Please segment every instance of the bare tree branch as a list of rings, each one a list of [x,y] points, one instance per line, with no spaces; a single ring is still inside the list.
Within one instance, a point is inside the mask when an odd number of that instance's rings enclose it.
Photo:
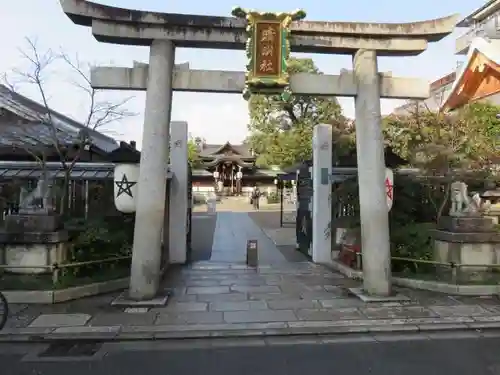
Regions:
[[[65,190],[69,183],[69,179],[72,168],[81,157],[83,150],[92,143],[92,132],[98,128],[134,115],[136,115],[125,108],[131,98],[115,102],[99,98],[100,92],[91,87],[90,74],[90,66],[81,62],[77,56],[73,59],[63,52],[56,54],[51,49],[41,52],[35,40],[26,37],[26,48],[20,50],[21,56],[28,65],[27,69],[15,68],[10,76],[5,75],[4,80],[7,87],[15,92],[19,84],[27,84],[35,86],[40,97],[43,110],[36,110],[23,114],[25,123],[17,129],[11,133],[11,143],[17,148],[21,148],[39,163],[41,168],[45,168],[47,154],[50,149],[54,150],[65,173]],[[88,99],[88,108],[80,132],[69,137],[60,129],[58,115],[50,108],[48,92],[46,87],[51,67],[60,67],[56,64],[63,63],[71,71],[71,78],[67,80],[74,87],[82,91]],[[48,133],[48,138],[34,134],[33,129],[37,126],[47,127]],[[69,154],[69,149],[74,149],[75,153]]]
[[[124,118],[136,115],[135,114],[126,110],[125,106],[132,98],[131,96],[119,102],[113,103],[106,100],[99,100],[99,95],[102,91],[94,89],[91,85],[90,77],[84,71],[90,71],[90,65],[84,66],[78,58],[70,59],[67,54],[61,53],[61,57],[76,75],[83,81],[84,85],[78,84],[75,85],[86,92],[89,97],[89,104],[88,113],[84,125],[85,126],[93,130]]]

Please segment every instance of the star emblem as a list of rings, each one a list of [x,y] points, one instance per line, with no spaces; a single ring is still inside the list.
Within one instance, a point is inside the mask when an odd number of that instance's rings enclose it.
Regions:
[[[387,197],[392,200],[393,198],[393,186],[390,181],[389,178],[386,178],[385,183]]]
[[[115,181],[116,186],[118,187],[118,191],[116,197],[118,197],[123,194],[126,194],[132,198],[133,198],[133,195],[131,189],[138,182],[129,182],[125,173],[122,177],[121,181]]]

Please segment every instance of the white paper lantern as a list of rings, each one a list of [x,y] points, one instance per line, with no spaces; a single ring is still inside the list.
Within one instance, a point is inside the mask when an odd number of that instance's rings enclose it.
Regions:
[[[137,184],[139,176],[139,164],[116,164],[114,171],[114,199],[117,210],[124,213],[132,213],[136,211]]]

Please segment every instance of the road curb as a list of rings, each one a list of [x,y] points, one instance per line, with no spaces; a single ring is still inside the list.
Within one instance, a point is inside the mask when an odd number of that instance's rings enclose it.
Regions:
[[[0,343],[36,343],[58,341],[98,341],[102,342],[123,341],[166,340],[244,338],[292,337],[303,336],[344,336],[364,334],[406,334],[425,333],[454,332],[500,331],[500,322],[473,322],[471,323],[461,323],[407,324],[360,325],[328,327],[276,328],[261,330],[253,329],[241,330],[236,329],[218,330],[178,331],[172,330],[158,330],[153,326],[130,330],[123,329],[117,326],[109,327],[65,327],[54,329],[24,329],[0,331]]]

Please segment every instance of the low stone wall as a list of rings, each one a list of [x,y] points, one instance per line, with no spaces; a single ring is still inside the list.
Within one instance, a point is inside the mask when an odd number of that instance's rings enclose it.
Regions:
[[[500,285],[482,285],[478,284],[470,285],[459,285],[442,282],[398,277],[393,277],[392,281],[395,285],[417,289],[425,290],[444,293],[457,295],[478,296],[496,295],[500,293]],[[352,279],[361,280],[363,279],[363,272],[358,270],[353,269],[343,264],[336,259],[332,259],[332,262],[324,265]]]
[[[15,290],[9,291],[2,291],[9,303],[36,304],[53,304],[91,296],[122,290],[128,287],[129,281],[129,277],[78,286],[54,290],[26,291]]]

